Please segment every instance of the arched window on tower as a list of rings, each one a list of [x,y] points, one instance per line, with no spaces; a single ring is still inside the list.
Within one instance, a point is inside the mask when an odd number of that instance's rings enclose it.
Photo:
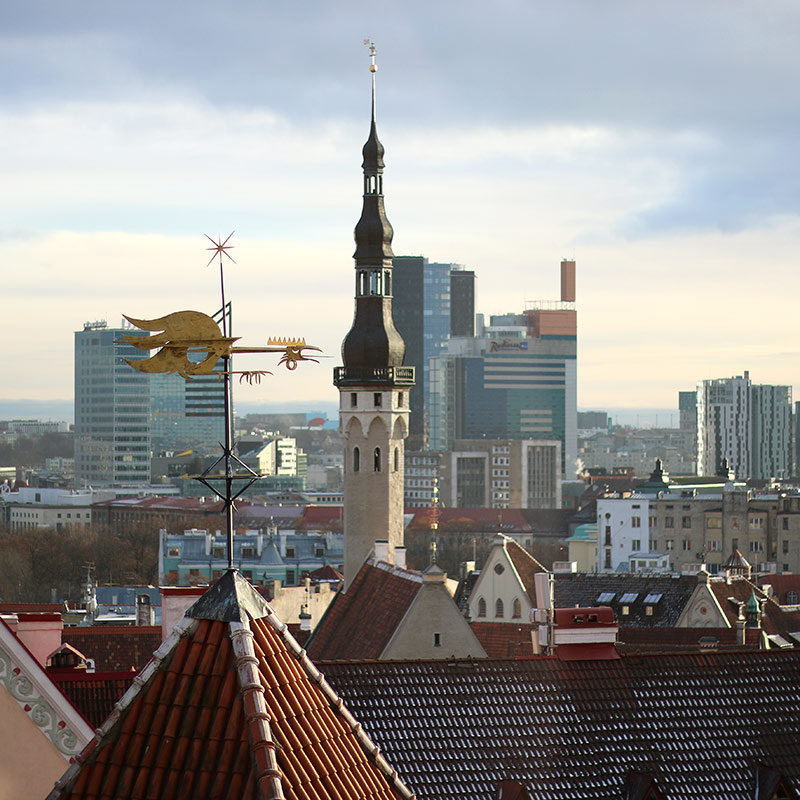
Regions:
[[[399,464],[400,460],[399,453],[399,448],[395,446],[394,453],[394,458],[393,471],[398,473],[399,469]]]
[[[353,472],[360,472],[360,451],[358,447],[354,447],[353,452]]]
[[[381,451],[379,447],[376,447],[374,451],[374,472],[381,472]]]
[[[521,603],[519,598],[514,598],[512,612],[512,618],[517,619],[521,618]]]
[[[481,597],[478,602],[478,617],[486,617],[486,603],[485,598]]]
[[[497,618],[504,618],[504,607],[502,599],[498,598],[496,601],[495,616]]]

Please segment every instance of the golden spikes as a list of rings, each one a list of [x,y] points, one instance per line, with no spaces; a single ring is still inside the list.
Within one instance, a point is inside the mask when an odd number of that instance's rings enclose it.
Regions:
[[[268,340],[268,346],[289,347],[305,347],[306,343],[304,338],[295,339],[270,337]]]

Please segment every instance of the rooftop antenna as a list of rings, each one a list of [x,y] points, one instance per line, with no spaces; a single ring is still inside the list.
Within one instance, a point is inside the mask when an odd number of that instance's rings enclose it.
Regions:
[[[282,353],[279,364],[285,364],[289,370],[295,370],[299,361],[318,361],[304,354],[308,350],[317,351],[321,349],[306,344],[305,339],[268,338],[267,346],[248,347],[234,346],[239,337],[231,336],[231,317],[227,310],[224,276],[224,257],[236,264],[229,252],[234,246],[229,244],[233,231],[226,239],[206,237],[213,246],[205,249],[213,252],[207,266],[218,260],[222,306],[221,322],[222,330],[212,317],[198,311],[179,311],[154,320],[147,320],[124,317],[134,326],[141,330],[158,332],[150,336],[121,334],[125,342],[141,350],[157,350],[151,357],[126,362],[139,372],[177,374],[189,381],[196,375],[218,375],[224,383],[224,442],[220,442],[222,455],[200,475],[192,477],[212,491],[224,504],[226,515],[227,552],[228,570],[233,571],[233,543],[235,500],[261,477],[234,454],[232,415],[232,375],[239,375],[239,382],[260,383],[263,376],[270,373],[264,370],[232,370],[233,353]],[[221,372],[214,369],[221,358],[223,367]],[[213,474],[222,463],[223,475]],[[222,481],[223,489],[216,488],[213,481]],[[234,472],[238,467],[244,472]]]

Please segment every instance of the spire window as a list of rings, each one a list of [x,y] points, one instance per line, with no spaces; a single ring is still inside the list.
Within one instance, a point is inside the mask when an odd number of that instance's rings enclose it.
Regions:
[[[358,447],[355,447],[353,451],[353,472],[358,473],[360,470],[360,451]]]
[[[374,472],[381,472],[381,449],[377,446],[374,451]]]

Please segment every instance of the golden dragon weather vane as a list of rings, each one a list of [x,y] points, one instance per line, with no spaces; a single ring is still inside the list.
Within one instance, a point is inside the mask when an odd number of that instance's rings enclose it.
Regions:
[[[133,368],[143,373],[177,374],[188,380],[198,375],[218,374],[224,383],[225,439],[222,455],[195,479],[205,485],[225,503],[227,520],[228,570],[233,569],[233,521],[234,501],[261,476],[235,456],[232,438],[232,401],[231,376],[238,373],[240,380],[259,383],[268,370],[253,370],[233,371],[231,365],[233,354],[254,353],[282,354],[279,362],[291,370],[295,370],[299,361],[318,361],[307,355],[306,351],[320,352],[320,348],[307,345],[304,339],[268,338],[266,346],[233,346],[240,339],[229,334],[229,306],[225,298],[223,255],[236,263],[228,251],[234,247],[229,244],[233,231],[224,241],[220,235],[216,240],[206,235],[213,246],[205,249],[214,252],[207,266],[219,259],[222,329],[210,315],[197,311],[178,311],[156,319],[141,319],[124,316],[135,327],[153,334],[148,336],[121,334],[126,343],[140,350],[156,350],[152,356],[138,360],[125,360]],[[220,463],[224,463],[224,476],[212,474]],[[224,480],[224,493],[213,485],[213,480]],[[234,491],[233,482],[245,479],[245,485]],[[243,469],[245,473],[234,473],[234,464]],[[221,358],[222,371],[215,369]]]

